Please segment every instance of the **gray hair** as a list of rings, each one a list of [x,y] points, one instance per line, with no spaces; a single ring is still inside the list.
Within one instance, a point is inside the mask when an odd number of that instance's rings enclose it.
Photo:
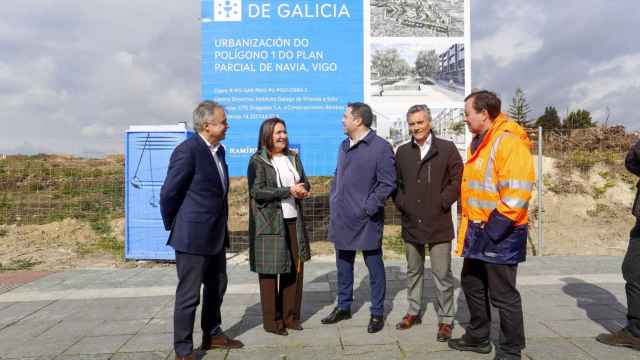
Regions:
[[[196,108],[193,112],[193,127],[195,131],[200,132],[204,127],[204,125],[208,118],[212,117],[214,114],[216,109],[220,109],[224,112],[224,107],[218,103],[210,100],[205,100],[198,104]]]
[[[423,104],[418,104],[420,105],[414,105],[410,107],[406,114],[407,120],[409,120],[409,116],[415,113],[422,112],[424,112],[428,117],[430,121],[432,119],[431,114],[431,112],[428,106]]]

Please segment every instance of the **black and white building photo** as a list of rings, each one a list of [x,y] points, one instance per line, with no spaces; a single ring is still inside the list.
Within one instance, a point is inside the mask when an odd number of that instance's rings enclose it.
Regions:
[[[371,0],[371,35],[375,37],[462,37],[464,33],[464,0]]]
[[[464,93],[464,45],[451,39],[442,38],[422,39],[419,42],[386,38],[374,40],[371,44],[370,59],[370,78],[369,95],[376,101],[424,102],[424,98],[439,104],[463,101]]]

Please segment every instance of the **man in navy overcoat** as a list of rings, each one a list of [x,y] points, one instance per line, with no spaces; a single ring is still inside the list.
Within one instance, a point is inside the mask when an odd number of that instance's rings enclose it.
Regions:
[[[238,348],[244,346],[241,342],[227,337],[221,330],[221,306],[227,283],[225,247],[228,247],[228,202],[227,198],[229,183],[224,147],[219,142],[224,139],[228,126],[225,111],[221,105],[211,101],[202,101],[193,112],[193,124],[197,134],[178,145],[171,155],[167,176],[161,190],[160,200],[161,212],[165,228],[171,231],[167,244],[175,249],[176,265],[178,278],[174,314],[174,346],[177,359],[193,359],[193,329],[196,309],[200,301],[200,288],[204,284],[201,323],[203,334],[201,349],[220,348]]]
[[[351,317],[351,307],[353,300],[353,268],[356,251],[362,251],[369,273],[371,294],[371,316],[368,327],[368,333],[375,333],[383,329],[384,304],[386,281],[382,252],[382,240],[384,220],[384,203],[396,187],[396,175],[394,154],[390,144],[370,130],[373,120],[372,109],[365,103],[349,103],[343,116],[343,127],[348,138],[343,141],[339,148],[337,165],[330,192],[330,211],[329,240],[335,243],[336,254],[338,289],[337,307],[326,318],[322,319],[322,323],[331,324]]]

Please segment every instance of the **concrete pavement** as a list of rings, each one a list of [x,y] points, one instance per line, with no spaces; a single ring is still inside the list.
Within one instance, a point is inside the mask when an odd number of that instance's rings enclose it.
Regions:
[[[116,270],[80,270],[50,274],[18,287],[0,288],[0,359],[172,359],[172,314],[176,277],[174,268]],[[367,334],[366,327],[369,315],[367,270],[360,258],[356,266],[354,318],[335,325],[321,325],[319,320],[334,307],[336,267],[330,259],[314,260],[306,265],[303,310],[303,332],[291,331],[287,338],[263,332],[256,275],[249,272],[246,261],[229,264],[229,288],[223,304],[223,327],[226,333],[243,341],[245,349],[228,351],[217,350],[199,354],[200,358],[211,359],[492,359],[493,355],[470,354],[449,350],[446,345],[435,340],[437,321],[432,304],[433,284],[429,276],[425,282],[427,309],[423,324],[406,331],[396,331],[394,325],[406,311],[405,262],[386,261],[387,279],[386,328],[378,334]],[[620,273],[621,257],[532,257],[520,266],[518,284],[523,297],[527,343],[525,354],[529,359],[640,359],[640,352],[628,349],[607,347],[593,340],[598,333],[619,328],[625,324],[626,300],[623,280]],[[456,289],[457,311],[454,336],[461,335],[468,318],[464,297]],[[459,279],[461,260],[454,259],[454,275]],[[196,345],[201,336],[196,325]]]

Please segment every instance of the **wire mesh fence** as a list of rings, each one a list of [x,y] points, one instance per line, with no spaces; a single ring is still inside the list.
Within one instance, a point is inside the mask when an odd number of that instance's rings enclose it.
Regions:
[[[537,129],[530,129],[529,134],[533,143],[532,152],[537,158],[539,151],[538,143],[542,140],[541,175],[543,194],[542,209],[536,197],[530,204],[531,227],[530,248],[532,254],[586,254],[590,248],[594,253],[603,253],[602,249],[613,249],[609,253],[618,253],[621,245],[611,245],[613,241],[627,241],[627,228],[632,220],[628,212],[633,200],[636,178],[624,170],[624,156],[637,137],[617,127],[574,130],[557,129],[544,131],[540,139]],[[102,159],[79,159],[66,156],[37,155],[33,156],[0,156],[0,227],[7,224],[28,225],[45,224],[70,218],[88,222],[97,230],[113,219],[124,218],[124,161],[122,156],[113,156]],[[326,240],[329,220],[329,194],[331,177],[311,177],[312,195],[302,203],[311,242]],[[243,250],[249,245],[247,239],[249,204],[246,177],[231,178],[229,223],[233,251]],[[385,205],[385,225],[399,230],[400,215],[390,199]],[[585,237],[597,238],[601,242],[587,243]]]

